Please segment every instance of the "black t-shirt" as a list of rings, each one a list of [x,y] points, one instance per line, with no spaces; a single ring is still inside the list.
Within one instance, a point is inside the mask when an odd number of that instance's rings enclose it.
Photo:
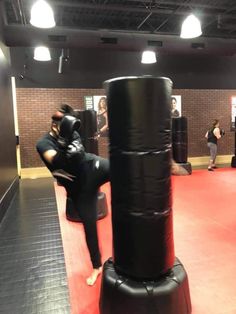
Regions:
[[[180,114],[178,110],[176,109],[175,109],[171,111],[171,116],[174,118],[180,117]]]
[[[217,138],[214,133],[215,128],[210,128],[212,129],[208,130],[208,136],[207,141],[208,143],[212,143],[217,144]]]
[[[92,154],[88,153],[85,153],[83,159],[78,162],[78,159],[71,159],[67,158],[65,150],[61,148],[56,138],[51,135],[47,133],[37,141],[36,148],[42,160],[45,164],[48,169],[52,172],[56,170],[61,169],[67,172],[76,176],[79,176],[81,166],[85,163],[93,160],[96,156]],[[47,162],[44,157],[43,154],[49,150],[55,150],[60,157],[59,161],[55,162],[56,158],[53,159],[52,163]]]
[[[42,137],[37,141],[36,148],[42,160],[50,171],[52,172],[57,169],[56,168],[55,165],[47,162],[43,155],[46,151],[51,150],[56,150],[57,152],[61,151],[61,150],[57,141],[56,138],[55,138],[48,133]]]

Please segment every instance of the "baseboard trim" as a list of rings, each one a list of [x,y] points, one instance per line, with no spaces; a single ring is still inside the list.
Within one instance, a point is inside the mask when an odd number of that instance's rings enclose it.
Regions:
[[[33,179],[49,177],[53,177],[52,176],[49,170],[45,167],[37,167],[33,168],[22,168],[21,171],[21,179],[27,179],[25,178]]]
[[[207,166],[209,162],[209,156],[201,156],[199,157],[192,157],[188,158],[188,162],[190,162],[192,166]],[[219,155],[218,157],[217,155],[216,163],[219,164],[231,164],[232,155]]]
[[[21,171],[21,177],[22,179],[27,178],[34,179],[39,178],[52,177],[52,176],[49,170],[45,167],[37,167],[33,168],[22,168]],[[188,162],[190,162],[192,166],[204,166],[208,165],[209,160],[209,156],[202,156],[198,157],[192,157],[188,158]],[[217,156],[217,164],[225,164],[231,164],[232,155],[221,155]]]

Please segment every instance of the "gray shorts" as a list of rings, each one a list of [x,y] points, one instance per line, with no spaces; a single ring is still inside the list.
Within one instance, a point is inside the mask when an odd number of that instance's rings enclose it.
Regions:
[[[217,145],[211,142],[208,142],[207,145],[210,151],[210,156],[211,160],[215,161],[217,153]]]

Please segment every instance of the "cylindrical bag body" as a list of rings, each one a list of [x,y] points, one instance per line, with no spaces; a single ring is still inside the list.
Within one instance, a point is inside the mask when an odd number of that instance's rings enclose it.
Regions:
[[[83,145],[84,145],[86,152],[92,153],[98,155],[98,141],[96,137],[97,129],[97,114],[95,110],[85,110],[79,112],[79,117],[81,121],[81,126],[79,131]]]
[[[83,140],[83,144],[85,148],[86,152],[92,153],[93,154],[98,155],[98,142],[97,138],[93,137],[95,138],[84,138]]]
[[[110,148],[111,188],[112,204],[113,248],[113,257],[115,268],[117,272],[134,278],[138,280],[159,278],[163,274],[173,267],[175,257],[174,252],[172,216],[171,167],[171,131],[170,100],[172,88],[172,83],[168,78],[156,77],[123,77],[104,82],[107,92]]]
[[[178,163],[185,163],[187,162],[188,154],[188,147],[187,118],[185,117],[180,117],[178,118],[172,118],[172,147],[173,159]]]

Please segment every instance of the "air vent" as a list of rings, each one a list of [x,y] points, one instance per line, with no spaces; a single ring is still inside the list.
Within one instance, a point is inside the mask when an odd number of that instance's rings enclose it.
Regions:
[[[57,42],[65,42],[67,41],[67,37],[63,35],[49,35],[48,37],[50,41]]]
[[[163,42],[162,41],[158,41],[148,40],[147,44],[149,45],[147,46],[161,47],[163,46]]]
[[[191,46],[192,48],[197,49],[204,49],[205,48],[205,44],[203,43],[192,43]]]
[[[117,38],[107,37],[101,37],[100,39],[102,44],[117,44],[118,40]]]

